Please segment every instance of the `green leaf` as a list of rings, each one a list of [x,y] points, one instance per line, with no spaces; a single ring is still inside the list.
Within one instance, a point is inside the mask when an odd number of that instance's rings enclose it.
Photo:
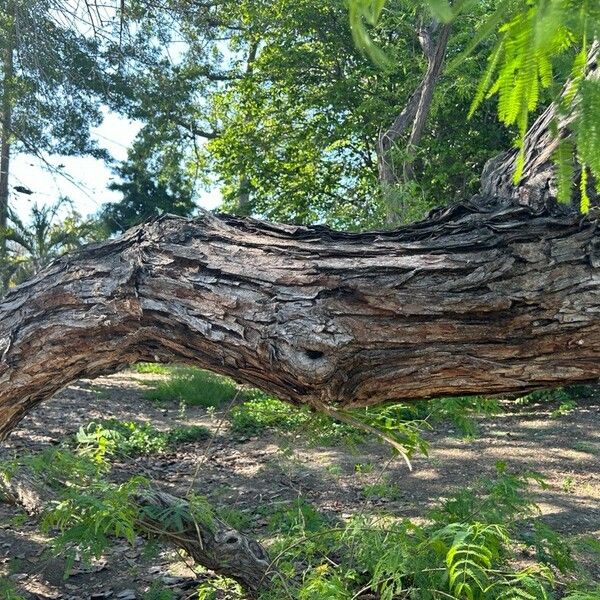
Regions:
[[[427,0],[427,3],[434,17],[445,23],[450,22],[454,17],[452,8],[447,0]]]

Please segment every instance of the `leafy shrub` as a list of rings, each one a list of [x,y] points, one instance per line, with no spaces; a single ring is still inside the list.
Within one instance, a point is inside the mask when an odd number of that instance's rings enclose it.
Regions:
[[[114,419],[110,419],[99,422],[93,422],[81,427],[75,436],[75,440],[81,453],[92,457],[98,461],[107,456],[115,455],[120,456],[132,456],[162,452],[167,448],[167,435],[146,423],[124,422]]]
[[[65,569],[68,574],[77,555],[85,561],[89,561],[92,557],[99,558],[105,550],[111,546],[113,537],[123,538],[133,545],[137,533],[136,524],[139,519],[140,510],[134,499],[148,484],[147,480],[141,477],[134,477],[121,484],[112,484],[99,477],[80,486],[73,481],[61,488],[59,498],[50,509],[45,512],[42,519],[42,528],[45,533],[58,529],[60,533],[53,538],[51,545],[54,552],[63,554],[67,560]]]
[[[97,422],[91,422],[86,427],[81,427],[75,437],[79,452],[100,461],[107,456],[135,456],[145,454],[151,454],[164,452],[169,448],[180,444],[207,439],[211,433],[203,426],[180,426],[165,432],[156,429],[147,423],[125,422],[114,419]]]
[[[191,367],[175,366],[177,367],[169,367],[167,380],[159,382],[145,394],[148,399],[161,403],[176,402],[189,406],[218,407],[233,400],[238,393],[238,388],[234,381],[228,378],[199,369]]]
[[[316,600],[357,598],[368,592],[383,600],[413,599],[432,600],[442,598],[478,600],[506,600],[510,598],[536,600],[547,599],[554,584],[553,568],[564,570],[573,567],[568,544],[548,527],[539,523],[523,532],[523,518],[536,512],[527,490],[529,482],[543,482],[536,473],[512,474],[500,462],[496,478],[481,481],[470,489],[463,489],[427,515],[426,524],[361,516],[355,517],[344,527],[333,529],[327,519],[310,517],[311,530],[304,526],[305,520],[283,521],[285,537],[273,545],[279,566],[290,576],[299,565],[303,570],[294,597]],[[510,565],[522,545],[534,548],[536,563],[517,570]],[[278,598],[278,590],[263,595],[265,599]]]

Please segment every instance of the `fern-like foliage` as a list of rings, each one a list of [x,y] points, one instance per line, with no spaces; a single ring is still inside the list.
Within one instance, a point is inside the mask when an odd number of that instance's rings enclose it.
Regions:
[[[503,2],[482,29],[486,34],[502,15],[505,21],[499,26],[499,40],[488,60],[488,68],[481,80],[471,107],[471,115],[487,97],[498,95],[498,117],[508,126],[516,126],[518,130],[516,145],[519,149],[514,177],[515,184],[519,182],[523,171],[525,155],[524,141],[531,114],[539,109],[541,89],[552,88],[554,99],[562,112],[576,111],[575,128],[576,132],[575,145],[566,141],[561,142],[555,156],[557,167],[558,199],[567,203],[572,197],[574,178],[574,159],[578,158],[582,175],[580,187],[581,211],[585,213],[589,211],[588,169],[596,180],[600,180],[600,85],[598,81],[586,78],[586,65],[591,45],[597,39],[600,28],[600,4],[593,0],[522,0],[518,2]],[[571,70],[556,74],[554,66],[558,60],[573,55]],[[561,85],[567,82],[564,93]]]
[[[83,488],[77,486],[65,487],[61,492],[60,498],[45,513],[42,520],[42,529],[47,532],[57,529],[60,533],[52,540],[52,548],[57,553],[64,554],[67,559],[67,572],[71,569],[77,553],[85,560],[101,556],[105,549],[111,546],[113,537],[121,537],[133,544],[137,535],[136,524],[139,519],[139,508],[134,498],[148,483],[143,477],[135,477],[119,485],[99,479]]]
[[[575,35],[562,16],[568,1],[560,0],[542,0],[535,2],[529,1],[499,28],[500,39],[490,58],[489,65],[472,104],[470,114],[474,112],[485,98],[498,94],[498,117],[507,126],[516,125],[519,133],[517,143],[520,150],[518,155],[514,180],[516,184],[521,179],[524,163],[524,141],[529,122],[529,115],[538,108],[541,89],[550,87],[554,80],[553,59],[565,52],[573,43]]]
[[[532,115],[540,110],[543,89],[545,101],[549,96],[564,113],[574,111],[576,115],[574,145],[560,144],[555,157],[558,173],[559,200],[570,201],[573,192],[574,158],[578,161],[582,173],[580,185],[581,209],[585,214],[589,209],[588,171],[596,182],[600,181],[600,81],[586,77],[586,67],[590,51],[600,38],[600,3],[596,0],[498,0],[495,9],[474,34],[472,41],[448,66],[447,71],[452,71],[484,40],[498,33],[498,40],[488,58],[488,67],[481,79],[470,109],[471,116],[485,100],[494,96],[498,97],[498,117],[504,124],[517,130],[515,145],[519,149],[514,176],[515,185],[522,179],[525,159],[525,137]],[[351,26],[356,44],[379,62],[386,60],[370,39],[366,26],[375,24],[385,6],[384,0],[349,0]],[[442,22],[458,18],[472,5],[467,1],[449,3],[445,0],[423,0],[423,6]],[[569,60],[572,66],[566,70],[563,64]]]

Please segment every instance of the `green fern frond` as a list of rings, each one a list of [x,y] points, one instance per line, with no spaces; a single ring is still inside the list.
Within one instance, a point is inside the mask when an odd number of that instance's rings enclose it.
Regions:
[[[581,106],[579,118],[577,124],[577,145],[580,162],[587,165],[595,179],[600,181],[600,81],[594,80],[584,80],[580,86]]]
[[[498,44],[488,60],[488,66],[483,76],[478,83],[477,89],[469,110],[468,117],[470,119],[489,93],[493,82],[493,79],[498,67],[498,63],[504,50],[503,46],[504,40],[501,40]]]
[[[572,143],[568,140],[561,140],[556,150],[553,158],[556,166],[556,176],[558,192],[558,201],[564,203],[568,203],[571,199],[573,187],[574,171],[574,155],[575,149]]]
[[[580,185],[581,200],[580,203],[580,210],[582,214],[588,214],[590,207],[590,200],[587,189],[588,178],[587,175],[587,167],[584,163],[582,166]]]

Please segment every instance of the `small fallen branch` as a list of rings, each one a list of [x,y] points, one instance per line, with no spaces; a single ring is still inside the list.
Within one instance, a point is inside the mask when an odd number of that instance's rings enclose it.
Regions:
[[[143,479],[135,478],[120,486],[103,482],[103,490],[123,491],[128,484],[132,493],[121,495],[131,502],[132,525],[131,532],[150,539],[158,539],[186,552],[195,563],[238,582],[250,597],[255,597],[260,589],[267,588],[274,573],[267,553],[260,543],[232,528],[213,514],[206,502],[193,495],[188,498],[181,498],[147,485],[136,485]],[[0,476],[0,495],[5,501],[22,507],[28,514],[36,516],[50,525],[63,524],[63,538],[68,539],[69,527],[65,518],[73,518],[80,528],[83,520],[95,518],[86,502],[95,491],[95,487],[86,482],[84,491],[76,487],[70,488],[59,483],[62,489],[55,489],[56,481],[49,482],[43,474],[39,474],[26,465],[21,465]],[[105,520],[102,527],[97,527],[99,538],[107,532],[108,527]],[[120,534],[133,542],[127,527],[123,527]],[[108,512],[108,516],[119,530],[119,520]],[[94,498],[94,504],[102,505],[104,498]],[[98,540],[89,540],[91,546]],[[119,507],[116,502],[115,515]]]

